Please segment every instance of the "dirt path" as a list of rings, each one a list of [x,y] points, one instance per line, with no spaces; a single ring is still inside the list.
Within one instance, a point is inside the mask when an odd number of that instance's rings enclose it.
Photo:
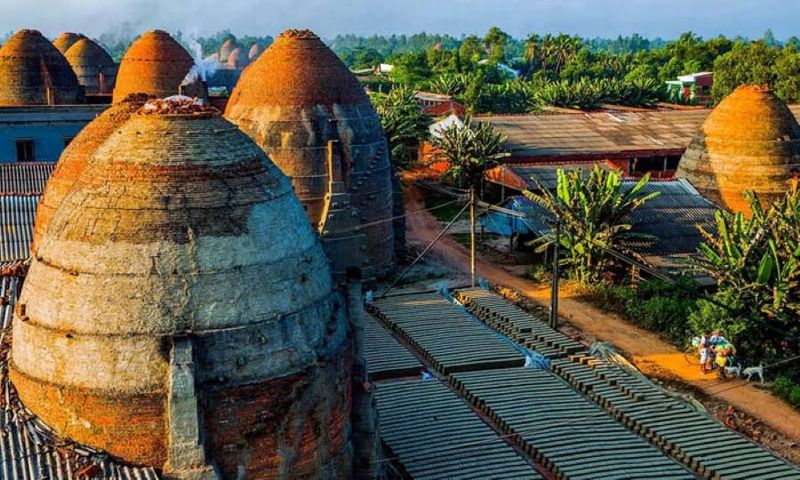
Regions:
[[[702,375],[695,360],[659,338],[656,334],[637,327],[612,314],[605,313],[592,306],[573,298],[573,293],[565,289],[561,291],[559,314],[587,336],[608,342],[628,354],[642,371],[648,374],[682,381],[730,404],[751,416],[758,419],[794,441],[800,443],[800,413],[767,391],[741,381],[719,382],[716,378]],[[537,284],[512,274],[500,266],[478,258],[477,264],[478,275],[495,284],[508,287],[541,304],[549,305],[549,286]],[[429,212],[407,216],[407,238],[409,243],[423,248],[443,227]],[[465,271],[469,264],[469,252],[451,237],[444,235],[431,251],[432,256],[457,270]],[[406,212],[424,208],[421,193],[416,187],[410,186],[405,192]]]

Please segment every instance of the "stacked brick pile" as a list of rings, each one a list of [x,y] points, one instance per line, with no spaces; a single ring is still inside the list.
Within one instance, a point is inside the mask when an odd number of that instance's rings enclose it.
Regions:
[[[24,29],[15,33],[0,49],[0,105],[53,105],[82,103],[84,99],[83,91],[80,87],[76,76],[66,59],[52,43],[35,30]]]
[[[707,118],[681,159],[676,175],[687,179],[707,198],[727,209],[738,212],[749,212],[748,204],[743,195],[744,191],[753,191],[759,194],[763,202],[777,199],[783,195],[800,173],[800,126],[791,112],[766,86],[746,85],[738,88],[721,102]]]

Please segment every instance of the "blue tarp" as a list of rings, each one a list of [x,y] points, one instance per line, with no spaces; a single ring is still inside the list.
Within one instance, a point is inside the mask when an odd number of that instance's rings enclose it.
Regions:
[[[548,221],[553,218],[549,211],[523,196],[515,196],[507,200],[503,207],[509,210],[525,214],[525,219],[497,211],[490,211],[481,217],[480,222],[488,232],[504,236],[512,236],[512,234],[541,236],[549,231]]]

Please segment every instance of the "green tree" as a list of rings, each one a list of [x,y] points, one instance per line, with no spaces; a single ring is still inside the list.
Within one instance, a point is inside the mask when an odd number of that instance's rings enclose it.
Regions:
[[[410,164],[420,142],[427,139],[431,118],[423,112],[415,97],[416,92],[410,88],[401,86],[393,89],[389,94],[371,93],[370,97],[377,111],[389,145],[391,158],[394,165],[404,167]]]
[[[391,77],[399,84],[414,87],[429,79],[432,74],[431,70],[427,62],[427,56],[425,52],[408,53],[395,57],[392,61],[394,68],[391,73]]]
[[[438,162],[444,159],[448,164],[448,168],[442,176],[442,180],[451,179],[456,186],[463,187],[479,188],[485,171],[501,163],[503,159],[511,155],[505,150],[506,137],[495,131],[491,124],[474,121],[468,117],[462,125],[455,123],[431,136],[431,142],[435,149],[439,151],[441,156],[432,162]]]
[[[484,38],[484,47],[487,53],[487,57],[490,63],[506,63],[506,47],[509,41],[510,37],[507,33],[495,26],[490,29]]]
[[[459,55],[463,62],[477,64],[481,57],[482,47],[480,38],[474,35],[471,35],[464,38],[459,48]]]
[[[774,85],[775,81],[774,65],[779,51],[768,46],[762,41],[756,41],[751,43],[737,43],[731,51],[717,58],[714,64],[714,83],[712,89],[712,94],[717,101],[721,100],[739,86],[743,84],[765,84]]]
[[[559,169],[557,173],[557,187],[555,193],[537,183],[538,192],[524,191],[524,195],[553,214],[561,223],[560,245],[564,256],[561,261],[567,268],[568,275],[573,279],[583,283],[600,281],[603,273],[609,264],[608,250],[618,250],[636,256],[624,247],[623,240],[636,236],[630,232],[632,226],[626,221],[630,214],[646,202],[657,196],[659,192],[645,194],[641,191],[649,181],[649,174],[642,178],[631,188],[623,187],[620,172],[605,170],[596,165],[588,174],[580,169],[566,171]],[[555,244],[555,232],[551,232],[533,243],[540,252]]]
[[[786,103],[796,103],[800,102],[800,54],[795,46],[786,46],[780,53],[775,61],[774,70],[775,77],[774,90],[777,96]]]

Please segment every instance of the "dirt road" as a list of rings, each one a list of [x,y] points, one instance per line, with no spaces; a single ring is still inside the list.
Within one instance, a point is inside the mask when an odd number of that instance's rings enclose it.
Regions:
[[[571,292],[562,289],[559,299],[561,316],[588,336],[610,343],[627,354],[642,371],[652,376],[660,376],[690,384],[710,395],[719,398],[763,422],[784,435],[800,443],[800,413],[766,391],[740,381],[719,382],[715,377],[703,376],[694,360],[662,340],[655,334],[637,327],[612,314],[605,313],[592,306],[573,298]],[[502,267],[479,258],[477,264],[478,275],[494,284],[508,287],[534,301],[545,305],[549,304],[549,286],[537,284],[512,274]],[[429,212],[407,216],[407,238],[409,243],[423,248],[443,227]],[[460,271],[466,271],[469,267],[469,251],[450,237],[445,234],[430,252],[433,257]],[[421,210],[424,206],[420,191],[412,185],[405,192],[406,211]]]

